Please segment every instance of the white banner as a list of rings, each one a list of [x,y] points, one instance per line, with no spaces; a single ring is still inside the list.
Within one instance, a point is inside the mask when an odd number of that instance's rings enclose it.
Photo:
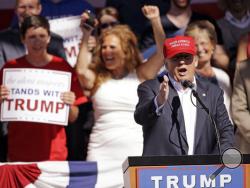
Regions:
[[[71,73],[62,71],[58,71],[43,69],[24,69],[19,68],[15,69],[4,69],[3,76],[3,84],[10,89],[10,96],[8,100],[4,100],[1,106],[1,121],[22,121],[37,122],[53,124],[62,125],[67,125],[68,122],[69,106],[63,103],[63,101],[59,98],[62,92],[70,91],[71,85]]]
[[[80,26],[80,16],[72,16],[70,17],[54,19],[53,19],[49,21],[51,29],[51,31],[52,31],[58,34],[62,37],[64,41],[63,43],[67,59],[67,60],[72,67],[74,67],[76,63],[77,58],[79,51],[79,46],[82,36],[82,34]]]

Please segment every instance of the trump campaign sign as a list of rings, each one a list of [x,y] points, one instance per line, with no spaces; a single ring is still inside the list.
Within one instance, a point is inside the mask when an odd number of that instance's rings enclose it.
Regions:
[[[185,166],[171,166],[156,168],[158,167],[144,168],[139,168],[137,171],[137,176],[139,180],[137,183],[137,188],[202,188],[211,187],[216,188],[220,187],[229,188],[245,188],[245,182],[246,180],[244,175],[245,171],[245,167],[242,165],[237,168],[233,169],[225,168],[213,179],[210,178],[211,174],[212,174],[218,169],[218,165],[189,165]]]
[[[63,44],[67,60],[72,67],[74,67],[76,63],[77,58],[79,51],[79,47],[81,40],[82,36],[82,32],[80,27],[81,17],[79,16],[72,16],[68,17],[55,19],[50,20],[49,22],[51,27],[51,31],[52,31],[60,35],[63,39]]]
[[[1,108],[1,121],[22,121],[37,122],[53,124],[62,125],[67,125],[68,121],[69,110],[69,106],[65,104],[60,98],[62,92],[70,91],[71,85],[71,73],[62,71],[58,71],[43,69],[28,69],[19,68],[15,69],[4,69],[3,74],[3,83],[10,91],[10,95],[8,99],[3,101]]]

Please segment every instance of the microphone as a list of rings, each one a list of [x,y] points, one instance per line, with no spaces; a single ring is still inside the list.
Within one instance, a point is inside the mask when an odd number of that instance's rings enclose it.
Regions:
[[[193,93],[193,95],[197,100],[206,112],[208,115],[214,127],[216,135],[218,147],[220,157],[221,155],[221,150],[220,137],[218,129],[216,123],[209,110],[201,100],[196,90],[194,90],[194,85],[191,81],[187,80],[182,80],[180,81],[182,86],[186,88],[190,88],[192,90],[191,92],[191,96]]]
[[[193,89],[194,87],[194,85],[191,81],[187,80],[181,80],[181,84],[183,87]]]

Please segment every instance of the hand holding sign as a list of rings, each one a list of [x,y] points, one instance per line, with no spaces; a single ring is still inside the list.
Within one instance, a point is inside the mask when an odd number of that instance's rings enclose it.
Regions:
[[[8,98],[10,94],[10,92],[8,88],[6,86],[2,85],[0,87],[0,102],[4,101],[3,100]]]
[[[69,92],[63,92],[60,97],[62,101],[66,104],[71,105],[73,105],[76,98],[75,93],[71,91]]]

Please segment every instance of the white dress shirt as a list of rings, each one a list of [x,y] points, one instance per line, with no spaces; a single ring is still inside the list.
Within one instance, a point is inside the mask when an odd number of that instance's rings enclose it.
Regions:
[[[196,102],[196,98],[192,95],[191,94],[191,89],[189,88],[184,89],[180,83],[176,81],[169,75],[168,76],[168,77],[173,86],[177,92],[178,93],[182,108],[184,117],[185,127],[187,140],[189,148],[188,151],[188,155],[193,155],[194,153],[195,132],[196,124],[197,111]],[[159,115],[160,115],[164,105],[158,106],[156,99],[156,96],[154,100],[154,101],[156,108],[156,114]],[[196,89],[196,83],[195,78],[193,84],[194,82],[195,88],[193,89]],[[191,99],[191,95],[192,97],[192,102]]]

